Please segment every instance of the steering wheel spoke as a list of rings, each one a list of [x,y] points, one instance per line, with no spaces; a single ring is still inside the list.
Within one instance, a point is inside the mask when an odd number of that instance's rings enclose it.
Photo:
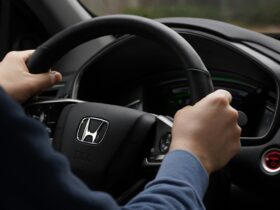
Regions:
[[[143,164],[144,167],[149,167],[147,168],[153,167],[157,167],[161,165],[161,163],[169,149],[171,142],[171,131],[173,124],[173,120],[169,117],[167,117],[159,115],[155,115],[156,117],[156,122],[154,139],[153,141],[154,143],[148,154],[144,159]]]
[[[24,108],[27,115],[39,121],[45,125],[46,129],[49,134],[51,143],[53,141],[55,130],[58,120],[59,117],[63,109],[68,105],[73,104],[82,103],[84,102],[80,100],[70,99],[59,99],[55,100],[52,100],[37,102],[29,104]]]

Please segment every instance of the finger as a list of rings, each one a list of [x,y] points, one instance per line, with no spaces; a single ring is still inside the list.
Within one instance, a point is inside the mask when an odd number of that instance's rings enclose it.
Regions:
[[[229,106],[229,112],[232,114],[230,115],[232,120],[233,120],[233,122],[237,123],[239,118],[239,113],[236,109],[231,106]]]
[[[232,100],[232,96],[231,93],[227,91],[222,89],[219,89],[214,92],[212,93],[223,97],[225,97],[228,101],[230,104]]]
[[[214,102],[218,102],[225,105],[229,105],[230,104],[232,100],[232,96],[231,95],[228,91],[220,89],[218,90],[217,90],[211,93],[204,98],[196,104],[211,102],[211,103]]]
[[[59,72],[52,70],[50,70],[49,73],[51,80],[52,83],[55,84],[60,81],[62,80],[62,76]]]
[[[56,71],[50,71],[50,72],[39,74],[34,74],[32,75],[34,79],[34,87],[37,88],[33,91],[36,92],[37,92],[43,89],[49,88],[50,87],[62,80],[62,77],[60,73]]]

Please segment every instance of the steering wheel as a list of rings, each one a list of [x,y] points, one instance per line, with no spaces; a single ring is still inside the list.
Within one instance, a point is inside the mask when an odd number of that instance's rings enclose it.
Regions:
[[[130,187],[139,175],[142,167],[158,166],[167,150],[170,143],[172,121],[164,117],[123,107],[105,104],[59,100],[55,102],[44,102],[44,106],[49,106],[44,110],[54,110],[60,108],[61,113],[56,126],[53,144],[55,148],[66,155],[70,161],[72,167],[88,184],[96,189],[106,190],[116,195]],[[176,55],[180,60],[182,68],[186,70],[191,90],[192,103],[194,103],[213,91],[213,87],[210,75],[199,56],[186,40],[174,31],[161,23],[142,17],[126,15],[110,15],[96,18],[73,26],[59,33],[37,48],[27,64],[32,73],[39,73],[48,71],[62,56],[75,47],[85,42],[102,36],[116,34],[133,34],[160,43]]]

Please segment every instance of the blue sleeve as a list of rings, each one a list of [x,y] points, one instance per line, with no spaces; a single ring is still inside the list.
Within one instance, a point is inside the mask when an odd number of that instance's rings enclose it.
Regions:
[[[157,210],[204,209],[202,198],[206,190],[208,179],[206,173],[197,159],[192,155],[183,151],[175,151],[168,154],[163,162],[158,174],[156,178],[146,186],[145,190],[124,206],[119,206],[110,195],[100,192],[92,191],[79,179],[71,172],[69,164],[64,156],[54,151],[49,143],[48,135],[44,127],[36,121],[30,118],[26,117],[21,107],[8,97],[0,87],[0,164],[1,168],[0,175],[0,184],[2,192],[0,198],[0,209],[6,210],[21,209],[42,209],[51,210],[60,209],[75,210],[79,209],[88,210]]]
[[[145,205],[147,209],[186,210],[198,210],[205,209],[202,199],[206,191],[208,184],[208,176],[205,170],[195,156],[187,152],[178,150],[168,153],[165,158],[155,179],[146,186],[145,190],[128,203],[126,209],[142,209],[141,206]]]

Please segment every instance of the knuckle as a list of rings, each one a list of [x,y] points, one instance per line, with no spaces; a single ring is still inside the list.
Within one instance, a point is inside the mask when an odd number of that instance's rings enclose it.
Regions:
[[[224,95],[217,95],[214,100],[215,100],[216,103],[222,106],[227,106],[229,103],[227,99]]]
[[[228,95],[229,93],[229,92],[223,89],[219,89],[215,91],[217,93],[215,94],[224,95]]]
[[[240,137],[242,130],[240,126],[239,125],[235,126],[238,128],[236,128],[238,136]]]
[[[242,130],[240,126],[238,124],[234,124],[236,125],[232,128],[231,134],[232,132],[232,138],[236,141],[240,141],[240,138]]]
[[[230,93],[228,91],[221,89],[217,90],[212,94],[212,95],[215,101],[223,105],[228,105],[230,102],[232,97]]]
[[[17,57],[17,52],[15,51],[9,51],[11,52],[7,53],[6,57],[11,58]]]
[[[174,119],[178,119],[179,117],[180,115],[181,117],[182,110],[181,109],[177,111],[174,116]]]
[[[179,119],[185,116],[186,116],[186,114],[191,107],[192,106],[185,106],[184,108],[180,109],[175,113],[174,117],[175,119]]]
[[[230,111],[231,117],[234,121],[237,121],[239,117],[239,114],[237,110],[231,107]]]

